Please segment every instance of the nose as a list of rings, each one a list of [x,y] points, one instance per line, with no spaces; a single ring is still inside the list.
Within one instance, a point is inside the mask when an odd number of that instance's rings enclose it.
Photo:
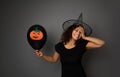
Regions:
[[[77,31],[76,34],[80,35],[82,33],[79,31]]]

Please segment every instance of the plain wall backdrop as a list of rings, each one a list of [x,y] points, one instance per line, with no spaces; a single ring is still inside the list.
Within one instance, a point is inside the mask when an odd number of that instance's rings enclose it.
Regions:
[[[60,37],[63,31],[62,28],[62,23],[67,20],[72,19],[77,19],[81,12],[83,13],[83,20],[93,28],[93,34],[91,35],[102,39],[106,41],[106,42],[105,46],[99,49],[95,49],[87,51],[83,57],[83,64],[87,77],[120,77],[119,70],[120,72],[120,49],[119,51],[120,45],[119,47],[120,40],[119,42],[120,36],[119,37],[120,29],[120,4],[119,6],[120,1],[118,0],[23,0],[25,1],[19,0],[3,0],[1,1],[0,2],[0,77],[60,77],[61,75],[61,65],[59,60],[57,63],[50,63],[40,58],[35,55],[34,51],[27,41],[27,32],[29,28],[30,27],[35,24],[39,24],[43,26],[46,30],[48,35],[46,45],[45,43],[44,47],[40,50],[47,55],[51,55],[54,51],[54,46],[60,39]]]

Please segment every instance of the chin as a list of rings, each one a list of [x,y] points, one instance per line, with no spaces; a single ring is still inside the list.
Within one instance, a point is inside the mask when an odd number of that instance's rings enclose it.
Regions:
[[[78,38],[74,38],[75,41],[76,39],[76,41],[80,39]]]
[[[82,37],[73,37],[73,39],[77,41],[78,40]]]

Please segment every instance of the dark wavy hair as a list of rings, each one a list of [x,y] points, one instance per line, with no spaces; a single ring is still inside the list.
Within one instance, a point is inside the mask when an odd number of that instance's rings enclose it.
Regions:
[[[74,24],[72,25],[65,30],[62,34],[61,37],[61,41],[65,43],[65,45],[68,41],[69,42],[72,37],[72,33],[74,29],[80,26],[84,28],[82,24],[76,25],[78,24]]]

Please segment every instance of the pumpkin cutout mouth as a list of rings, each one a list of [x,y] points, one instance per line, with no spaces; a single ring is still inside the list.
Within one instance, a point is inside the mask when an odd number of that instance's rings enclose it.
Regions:
[[[39,38],[37,36],[33,36],[33,38]]]

